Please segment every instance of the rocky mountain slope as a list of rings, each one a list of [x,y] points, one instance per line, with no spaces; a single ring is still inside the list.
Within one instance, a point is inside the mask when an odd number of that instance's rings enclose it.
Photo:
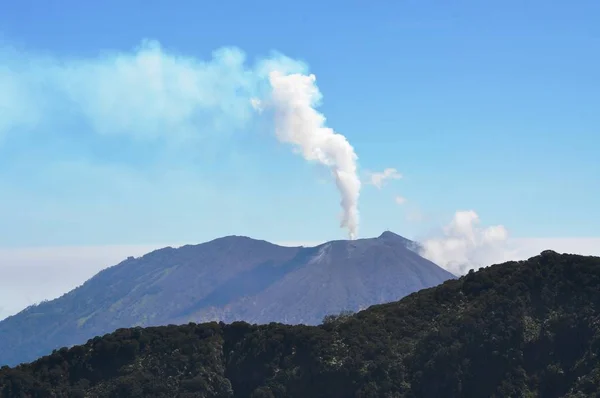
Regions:
[[[31,364],[0,371],[0,390],[4,397],[52,396],[59,397],[329,397],[546,397],[591,397],[600,395],[600,258],[558,254],[548,251],[526,261],[496,265],[411,295],[397,302],[374,306],[353,316],[332,317],[322,326],[291,326],[279,324],[256,326],[238,322],[228,325],[223,323],[126,329],[91,340],[85,345],[58,351]]]
[[[389,231],[377,238],[329,242],[316,247],[284,247],[244,237],[226,237],[202,244],[158,250],[139,258],[131,258],[101,272],[76,289],[57,299],[27,309],[0,322],[0,364],[14,365],[50,353],[52,349],[84,343],[87,339],[125,327],[176,324],[217,320],[228,322],[242,320],[252,323],[282,322],[292,324],[319,324],[325,315],[347,310],[355,311],[372,305],[396,300],[418,290],[436,285],[454,276],[410,250],[411,242]]]

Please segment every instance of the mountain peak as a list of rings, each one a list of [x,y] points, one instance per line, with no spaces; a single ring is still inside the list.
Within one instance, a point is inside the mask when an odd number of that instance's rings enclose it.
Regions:
[[[378,238],[378,239],[389,240],[398,240],[407,241],[409,240],[391,231],[387,230],[386,229]]]
[[[384,242],[386,244],[401,244],[410,250],[414,251],[418,253],[418,249],[419,245],[415,242],[386,229],[376,240]]]

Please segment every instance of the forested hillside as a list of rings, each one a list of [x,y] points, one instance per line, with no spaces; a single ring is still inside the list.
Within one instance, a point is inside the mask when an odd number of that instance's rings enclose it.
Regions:
[[[600,258],[558,254],[548,251],[526,261],[495,265],[409,296],[397,302],[374,306],[357,314],[328,318],[322,326],[287,326],[280,324],[253,326],[242,322],[126,329],[91,340],[85,345],[60,350],[31,364],[0,370],[0,390],[4,397],[364,397],[589,397],[600,393],[600,312]]]

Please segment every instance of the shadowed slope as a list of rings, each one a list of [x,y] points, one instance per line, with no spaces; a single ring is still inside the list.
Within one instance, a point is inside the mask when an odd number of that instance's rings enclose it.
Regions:
[[[0,364],[14,364],[46,354],[55,348],[81,343],[94,336],[110,332],[122,327],[162,325],[211,320],[262,322],[274,321],[317,324],[325,315],[347,309],[355,310],[375,304],[397,299],[422,288],[436,285],[453,276],[406,248],[407,240],[389,232],[378,238],[353,241],[334,241],[314,248],[284,247],[245,237],[230,236],[202,244],[157,250],[139,258],[130,258],[97,274],[80,287],[55,300],[29,308],[0,322]]]

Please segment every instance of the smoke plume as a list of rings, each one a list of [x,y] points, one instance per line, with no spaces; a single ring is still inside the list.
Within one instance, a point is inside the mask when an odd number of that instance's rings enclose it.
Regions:
[[[226,47],[215,50],[210,58],[204,59],[169,51],[154,40],[144,40],[132,50],[103,52],[97,56],[81,58],[44,55],[23,51],[15,51],[0,44],[0,119],[0,137],[43,130],[56,131],[67,130],[75,120],[81,127],[81,134],[90,132],[107,137],[119,135],[130,136],[140,140],[205,138],[212,135],[247,129],[254,114],[250,98],[261,97],[269,93],[268,73],[274,69],[286,73],[306,73],[308,65],[275,52],[250,64],[243,50],[233,47]]]
[[[357,156],[353,148],[344,136],[325,126],[325,117],[314,108],[321,98],[321,94],[315,83],[315,75],[291,74],[283,74],[277,71],[269,73],[269,80],[272,87],[272,106],[275,112],[275,128],[278,139],[282,142],[292,144],[302,155],[307,161],[316,161],[330,168],[341,196],[342,217],[341,226],[348,230],[349,238],[353,239],[357,238],[359,221],[358,208],[358,202],[361,183],[357,173]],[[259,106],[254,103],[255,109]]]
[[[320,162],[331,170],[342,198],[341,203],[343,209],[342,226],[348,229],[351,239],[357,236],[360,182],[357,176],[356,154],[345,137],[324,126],[325,118],[314,109],[321,97],[313,75],[308,75],[308,65],[275,52],[249,63],[244,52],[234,47],[220,48],[208,59],[201,59],[165,50],[156,40],[145,40],[132,51],[106,52],[95,57],[78,58],[36,54],[0,46],[0,66],[0,139],[37,134],[48,136],[61,131],[78,131],[77,139],[102,142],[128,137],[149,146],[156,143],[204,146],[206,139],[254,127],[253,117],[271,108],[275,113],[276,133],[279,140],[293,145],[306,159]]]

